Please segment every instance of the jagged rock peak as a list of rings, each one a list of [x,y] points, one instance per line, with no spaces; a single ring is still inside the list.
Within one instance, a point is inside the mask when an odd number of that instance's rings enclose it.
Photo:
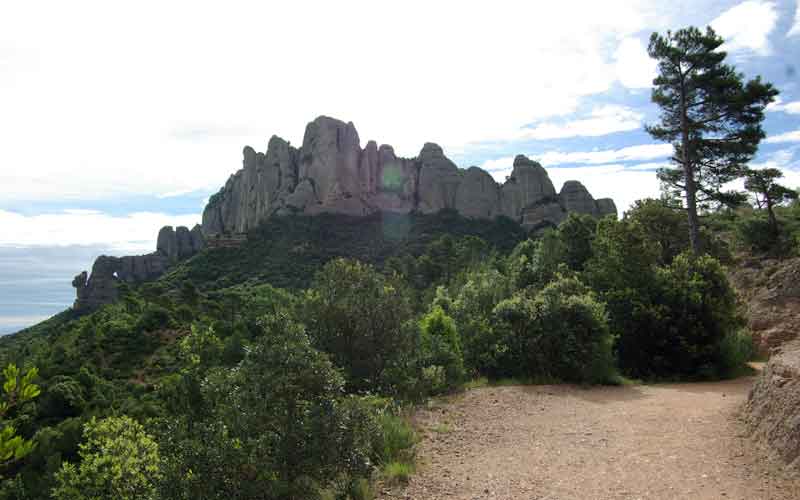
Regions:
[[[526,155],[518,154],[514,159],[513,163],[513,167],[520,167],[524,166],[537,167],[542,168],[541,164],[536,161],[529,159]]]
[[[73,308],[80,311],[91,311],[103,305],[116,301],[118,297],[117,284],[121,282],[137,283],[158,278],[172,265],[179,260],[189,258],[205,247],[205,240],[200,225],[195,225],[191,231],[182,225],[175,228],[168,226],[162,227],[158,234],[155,252],[151,254],[121,257],[101,256],[96,259],[92,267],[91,276],[84,270],[73,279],[72,285],[76,290],[76,299]]]
[[[455,209],[467,217],[484,218],[506,215],[527,225],[533,215],[525,216],[525,210],[544,201],[562,207],[573,206],[582,211],[594,213],[608,213],[614,204],[603,202],[599,207],[585,189],[576,189],[571,185],[561,192],[570,199],[562,202],[544,168],[537,162],[521,154],[514,159],[512,175],[501,187],[488,173],[477,168],[462,171],[446,156],[441,146],[432,142],[425,143],[416,158],[398,158],[391,146],[370,140],[362,149],[359,135],[353,123],[322,115],[307,124],[301,148],[292,148],[287,141],[275,136],[270,137],[266,154],[257,153],[251,148],[245,148],[243,166],[209,202],[203,214],[202,230],[205,235],[246,232],[270,216],[301,213],[311,215],[325,212],[353,215],[365,215],[380,211],[433,213],[443,209]],[[547,213],[555,213],[555,205]]]

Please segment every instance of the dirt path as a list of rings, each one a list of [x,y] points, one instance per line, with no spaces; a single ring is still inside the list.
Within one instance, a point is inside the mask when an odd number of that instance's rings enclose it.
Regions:
[[[421,411],[416,418],[424,436],[419,448],[420,466],[408,487],[381,491],[381,499],[574,499],[800,499],[800,481],[789,478],[748,441],[737,415],[753,380],[746,378],[727,382],[585,389],[565,386],[500,387],[472,390],[436,408]]]

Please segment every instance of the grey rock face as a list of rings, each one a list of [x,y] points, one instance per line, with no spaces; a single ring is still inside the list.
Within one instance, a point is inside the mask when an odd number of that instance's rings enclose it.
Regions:
[[[202,227],[197,223],[190,232],[191,236],[191,241],[193,253],[197,253],[205,248],[205,239],[202,231]]]
[[[120,264],[118,258],[106,256],[100,256],[94,262],[91,274],[88,278],[85,271],[74,278],[72,285],[77,289],[77,297],[73,307],[77,310],[93,310],[103,305],[116,301],[118,297],[117,282],[117,272]]]
[[[486,218],[504,215],[532,227],[542,222],[563,220],[568,210],[595,215],[617,213],[612,200],[596,201],[580,183],[568,182],[558,194],[546,172],[539,163],[521,155],[515,157],[512,173],[503,185],[498,185],[489,174],[475,167],[463,171],[446,157],[441,147],[432,143],[425,144],[417,158],[398,158],[391,146],[368,141],[362,150],[355,125],[322,115],[307,125],[302,146],[297,150],[275,135],[270,139],[266,155],[247,147],[243,152],[243,168],[230,178],[220,192],[213,196],[204,210],[202,229],[204,235],[242,233],[273,215],[335,213],[360,216],[382,211],[400,213],[415,211],[431,214],[443,209],[455,209],[467,217]]]
[[[434,213],[444,209],[454,209],[456,205],[456,197],[462,174],[456,165],[445,156],[441,147],[432,143],[425,143],[417,159],[419,166],[418,205],[417,209],[423,213]]]
[[[457,187],[454,208],[462,215],[469,218],[479,218],[491,219],[502,213],[501,208],[500,188],[491,176],[485,171],[477,167],[470,167],[463,174]]]
[[[157,243],[157,252],[172,259],[177,258],[178,252],[178,246],[176,234],[172,226],[165,226],[158,232]]]
[[[192,237],[190,231],[185,226],[178,226],[175,231],[175,235],[177,246],[177,258],[182,259],[188,258],[195,253],[193,246]]]
[[[158,233],[157,251],[151,254],[119,257],[101,256],[96,259],[90,276],[85,270],[74,278],[72,286],[76,288],[76,299],[72,308],[81,311],[92,311],[103,305],[115,302],[118,298],[117,284],[120,282],[137,283],[156,279],[165,273],[175,262],[192,256],[205,247],[205,242],[200,225],[196,225],[190,232],[184,225],[174,229],[170,226],[163,227]]]
[[[617,215],[618,213],[617,208],[613,199],[609,198],[602,198],[596,200],[597,210],[597,214],[599,217],[603,217],[607,215]]]
[[[521,221],[523,209],[541,201],[541,200],[554,198],[556,193],[552,183],[544,168],[537,162],[533,161],[522,155],[518,155],[514,160],[512,173],[501,188],[502,213],[515,220]]]
[[[564,183],[559,195],[561,202],[567,211],[572,211],[584,214],[597,215],[598,209],[594,199],[582,183],[572,180]]]
[[[522,224],[526,229],[536,231],[551,227],[557,227],[567,217],[568,213],[557,199],[544,199],[522,210]]]

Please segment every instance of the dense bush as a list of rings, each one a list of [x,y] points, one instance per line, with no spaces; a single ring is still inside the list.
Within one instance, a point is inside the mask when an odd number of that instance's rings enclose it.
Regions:
[[[421,343],[424,369],[431,373],[435,373],[440,370],[442,376],[437,378],[430,389],[432,393],[446,392],[459,386],[464,381],[465,373],[460,339],[456,330],[455,323],[439,306],[434,306],[432,310],[420,320]]]
[[[344,379],[326,355],[314,349],[302,326],[279,314],[266,317],[263,322],[264,333],[236,370],[212,370],[203,384],[203,399],[208,408],[205,419],[198,421],[195,415],[186,415],[182,424],[167,424],[161,434],[166,466],[166,478],[163,487],[165,498],[228,499],[232,498],[297,499],[315,498],[321,490],[368,475],[380,433],[373,408],[368,400],[343,396]]]
[[[611,381],[614,375],[614,364],[611,348],[612,342],[604,307],[583,284],[574,278],[559,278],[532,297],[530,292],[520,292],[498,304],[495,309],[495,316],[506,324],[511,333],[509,344],[512,358],[518,360],[519,376],[587,383],[599,383]]]
[[[753,216],[737,221],[735,226],[737,239],[740,244],[752,250],[763,252],[767,251],[774,247],[778,240],[779,235],[774,232],[766,217]]]
[[[521,289],[531,286],[541,288],[553,279],[560,266],[565,264],[566,248],[557,231],[550,229],[546,229],[537,240],[530,239],[526,240],[517,245],[509,257],[507,266],[515,287]]]
[[[317,276],[313,285],[308,291],[299,307],[298,315],[308,326],[309,334],[317,348],[330,354],[333,362],[344,370],[348,388],[353,391],[375,391],[391,393],[398,390],[396,377],[398,368],[406,366],[417,345],[416,332],[404,326],[411,318],[411,306],[402,282],[381,274],[371,266],[355,261],[337,259],[327,264]]]
[[[443,308],[455,321],[460,338],[465,367],[468,373],[473,376],[484,375],[496,377],[505,370],[505,355],[507,348],[504,330],[497,328],[492,313],[495,306],[501,301],[509,297],[513,292],[514,287],[510,278],[491,266],[480,266],[464,274],[463,282],[456,285],[450,293],[441,288],[434,303]]]
[[[161,476],[161,464],[157,445],[153,439],[137,421],[124,417],[110,417],[99,421],[94,419],[87,423],[84,430],[85,440],[80,446],[80,463],[76,465],[70,462],[64,463],[56,476],[57,485],[51,493],[55,500],[87,500],[113,498],[121,500],[157,500],[156,486]]]
[[[725,359],[722,344],[726,336],[733,334],[742,325],[737,310],[735,295],[719,262],[708,256],[694,258],[687,254],[681,254],[668,267],[659,269],[650,287],[651,295],[632,298],[629,313],[631,318],[626,328],[620,332],[618,344],[619,363],[622,370],[635,377],[696,378],[723,376],[728,369],[729,360]]]

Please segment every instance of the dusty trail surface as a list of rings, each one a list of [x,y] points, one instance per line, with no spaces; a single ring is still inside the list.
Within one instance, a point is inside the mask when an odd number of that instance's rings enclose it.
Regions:
[[[723,382],[644,386],[608,387],[588,389],[565,386],[493,387],[471,390],[437,407],[421,410],[415,419],[424,436],[419,447],[420,466],[407,488],[383,488],[378,498],[426,500],[445,499],[771,499],[800,499],[800,480],[791,478],[749,441],[737,416],[752,384],[752,377]]]

